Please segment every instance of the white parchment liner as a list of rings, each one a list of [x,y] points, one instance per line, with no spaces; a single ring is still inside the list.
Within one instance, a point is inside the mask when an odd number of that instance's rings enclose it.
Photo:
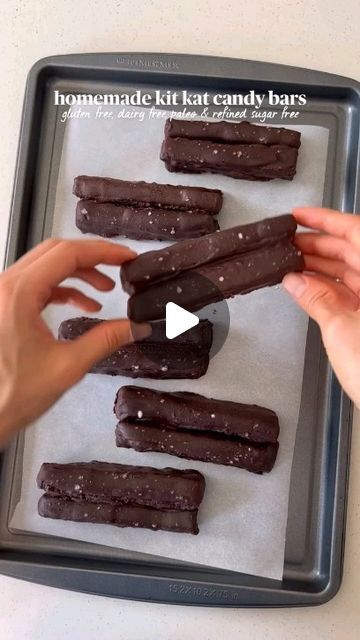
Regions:
[[[11,524],[13,528],[50,534],[164,556],[277,579],[282,578],[290,475],[300,402],[307,318],[278,286],[229,300],[231,328],[225,345],[211,362],[207,374],[197,381],[161,381],[139,380],[136,384],[167,390],[189,390],[218,398],[267,406],[278,413],[281,427],[279,455],[274,469],[269,475],[259,476],[243,470],[184,460],[158,453],[140,453],[115,447],[114,431],[116,420],[112,410],[116,391],[122,384],[132,384],[131,379],[89,374],[26,432],[21,499],[15,511]],[[90,118],[69,120],[66,129],[57,190],[52,235],[77,238],[83,237],[74,224],[76,198],[71,194],[74,175],[85,174],[221,188],[224,193],[224,205],[219,217],[221,229],[290,211],[294,205],[321,205],[322,201],[328,137],[328,131],[322,127],[290,125],[302,132],[297,175],[293,181],[250,182],[214,175],[169,174],[159,158],[164,119],[150,119],[145,109],[143,119],[116,117],[130,112],[126,109],[112,109],[113,117],[107,120],[95,119],[96,108],[89,108]],[[206,476],[206,494],[199,513],[200,532],[198,536],[59,521],[41,518],[37,513],[37,502],[41,494],[36,485],[35,479],[42,462],[89,461],[93,459],[158,467],[195,468]],[[127,297],[119,286],[110,294],[95,294],[105,305],[99,316],[108,318],[125,315]],[[82,314],[73,308],[52,306],[45,315],[54,333],[63,319]],[[165,244],[116,239],[139,252],[166,246]],[[118,269],[103,268],[107,272],[118,281]],[[94,293],[87,285],[78,284],[83,291]]]

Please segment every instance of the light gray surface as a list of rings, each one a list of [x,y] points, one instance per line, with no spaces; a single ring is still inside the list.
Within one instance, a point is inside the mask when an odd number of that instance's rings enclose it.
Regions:
[[[336,2],[261,2],[251,5],[242,1],[220,4],[200,2],[173,3],[169,14],[169,3],[161,2],[109,2],[104,9],[104,2],[62,2],[60,16],[48,2],[9,2],[2,11],[8,23],[5,39],[1,37],[2,63],[7,69],[2,75],[3,96],[1,105],[3,149],[0,182],[3,210],[7,214],[16,148],[16,143],[25,75],[31,63],[44,55],[88,50],[159,50],[236,56],[309,66],[356,77],[360,52],[357,31],[360,15],[357,1],[347,2],[345,9]],[[360,517],[357,494],[360,486],[359,466],[352,463],[345,577],[342,589],[334,601],[316,610],[268,611],[222,611],[198,610],[114,601],[57,591],[34,585],[28,585],[0,577],[0,616],[4,637],[40,639],[48,637],[51,628],[51,638],[94,638],[101,632],[102,638],[175,638],[192,637],[195,629],[199,638],[233,638],[250,635],[255,638],[355,638],[359,619],[357,597],[359,585],[360,557],[359,551]],[[360,454],[359,418],[355,422],[352,460],[358,459]],[[167,21],[161,10],[165,6],[168,12]],[[86,20],[80,20],[80,12],[85,12]],[[0,238],[4,244],[3,228]]]

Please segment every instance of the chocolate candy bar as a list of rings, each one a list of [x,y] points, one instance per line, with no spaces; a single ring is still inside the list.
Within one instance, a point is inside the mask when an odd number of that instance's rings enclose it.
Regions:
[[[278,244],[251,252],[234,256],[226,260],[207,264],[190,271],[186,271],[175,278],[156,283],[147,289],[131,296],[128,301],[128,317],[137,322],[148,320],[154,320],[165,317],[166,311],[166,304],[171,301],[185,308],[189,311],[196,311],[208,305],[238,294],[244,294],[266,286],[271,286],[281,282],[285,275],[290,271],[300,271],[303,267],[303,259],[298,250],[288,241],[283,241]]]
[[[170,301],[184,307],[189,311],[195,311],[211,303],[240,294],[247,293],[259,288],[280,283],[287,272],[303,270],[304,266],[303,256],[292,243],[296,225],[294,217],[286,215],[216,233],[197,240],[180,243],[168,249],[150,252],[143,254],[131,262],[125,263],[121,271],[121,279],[124,289],[131,292],[135,291],[128,301],[128,317],[135,321],[153,320],[165,317],[166,305]]]
[[[301,134],[297,131],[280,127],[271,127],[260,125],[255,125],[246,121],[238,122],[218,121],[214,122],[168,119],[165,125],[165,136],[173,138],[181,138],[203,140],[231,144],[244,144],[251,145],[255,144],[274,145],[283,145],[296,148],[299,148],[301,143]]]
[[[175,240],[199,237],[206,234],[214,232],[220,227],[213,215],[205,212],[181,211],[167,210],[154,207],[144,208],[137,208],[109,203],[100,203],[90,200],[80,200],[77,205],[76,212],[76,226],[84,233],[91,233],[106,237],[111,237],[120,235],[137,240]]]
[[[141,424],[136,422],[119,422],[116,427],[116,445],[120,447],[131,448],[141,452],[154,451],[165,453],[192,460],[197,460],[242,468],[257,473],[269,472],[273,468],[276,458],[279,443],[265,443],[257,444],[244,440],[234,438],[220,437],[218,433],[201,432],[193,432],[189,430],[166,429],[156,426]]]
[[[119,389],[115,400],[114,411],[119,421],[116,427],[116,443],[118,447],[132,448],[138,451],[157,451],[184,458],[238,467],[257,473],[269,472],[275,463],[278,447],[279,422],[276,414],[271,410],[254,405],[249,405],[207,398],[197,394],[186,392],[167,393],[133,386],[126,386]]]
[[[262,181],[278,178],[292,180],[296,172],[296,166],[301,135],[298,131],[255,125],[246,122],[234,123],[222,121],[214,122],[168,120],[165,125],[165,136],[161,149],[160,157],[165,163],[166,168],[172,172],[177,171],[195,173],[218,173],[235,178]]]
[[[276,442],[279,434],[279,421],[275,412],[264,407],[210,398],[192,392],[167,392],[133,386],[122,386],[118,391],[115,402],[114,410],[119,422],[135,422],[139,425],[143,424],[170,429],[183,429],[200,432],[209,431],[228,436],[240,437],[253,442]]]
[[[296,172],[296,167],[298,152],[297,148],[280,145],[269,146],[260,144],[248,145],[222,144],[204,140],[192,140],[185,138],[174,138],[166,137],[163,142],[160,157],[165,163],[166,168],[171,172],[198,173],[216,173],[239,179],[263,181],[279,178],[286,180],[292,180]]]
[[[174,338],[171,342],[173,344],[184,345],[196,348],[210,350],[212,343],[212,323],[208,320],[204,319],[199,321],[198,325]],[[63,321],[60,325],[58,335],[59,339],[67,340],[71,340],[76,338],[105,320],[95,318],[81,317],[77,317]],[[165,343],[169,342],[166,336],[166,323],[163,321],[151,323],[151,335],[141,340],[137,344]]]
[[[209,363],[209,353],[212,343],[212,324],[207,320],[201,320],[198,325],[170,341],[166,338],[165,329],[165,322],[152,323],[152,334],[147,338],[140,341],[122,346],[109,356],[95,365],[90,371],[96,373],[114,375],[122,375],[133,378],[177,379],[192,378],[198,378],[206,373]],[[68,340],[75,339],[103,320],[82,317],[69,319],[61,323],[59,330],[59,339]]]
[[[221,190],[190,186],[148,183],[143,181],[133,182],[115,179],[83,175],[74,178],[73,194],[82,199],[105,203],[112,203],[131,206],[137,208],[156,207],[162,209],[174,209],[180,211],[201,211],[216,215],[222,207],[222,194]]]
[[[243,254],[287,239],[293,240],[297,226],[295,218],[289,214],[262,220],[257,222],[238,226],[200,238],[195,241],[189,240],[171,246],[161,250],[146,252],[138,255],[136,259],[126,262],[121,269],[121,281],[123,289],[130,294],[140,291],[157,281],[175,277],[180,273],[187,270],[193,270],[197,267],[216,261],[226,259],[237,254]]]
[[[51,464],[47,463],[43,464],[37,478],[38,487],[46,491],[39,501],[38,508],[40,516],[85,522],[111,524],[122,527],[140,527],[198,534],[197,513],[205,491],[205,479],[199,472],[191,470],[183,471],[169,468],[159,469],[148,467],[137,467],[94,461],[89,463]]]
[[[41,466],[37,479],[37,484],[39,488],[52,495],[60,495],[70,500],[85,500],[89,502],[95,502],[110,503],[114,501],[124,504],[133,504],[150,507],[157,509],[168,509],[191,510],[198,508],[202,500],[205,486],[203,477],[197,471],[189,470],[182,471],[170,468],[159,469],[148,467],[126,465],[95,461],[63,464],[45,463]]]
[[[44,494],[40,499],[38,505],[39,515],[44,517],[81,522],[101,524],[109,524],[121,527],[147,528],[155,531],[160,530],[182,533],[198,534],[197,515],[197,510],[190,511],[162,510],[130,505],[120,505],[108,503],[97,503],[75,502],[62,497]]]

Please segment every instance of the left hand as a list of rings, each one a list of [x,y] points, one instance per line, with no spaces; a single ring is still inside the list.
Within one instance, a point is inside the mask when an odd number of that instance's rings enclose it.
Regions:
[[[127,248],[102,240],[68,240],[48,239],[25,255],[0,276],[0,446],[4,445],[11,435],[34,420],[49,408],[68,388],[80,380],[96,362],[109,355],[121,345],[133,340],[129,319],[122,319],[103,322],[75,340],[67,342],[57,341],[40,314],[48,304],[73,304],[86,312],[96,312],[102,307],[99,303],[75,288],[61,285],[63,280],[70,277],[82,280],[100,291],[110,291],[115,285],[113,280],[95,268],[97,264],[118,265],[137,256]],[[136,339],[146,337],[151,331],[148,324],[136,326]]]

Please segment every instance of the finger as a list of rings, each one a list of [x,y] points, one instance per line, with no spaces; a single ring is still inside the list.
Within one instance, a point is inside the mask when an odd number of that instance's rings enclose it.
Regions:
[[[295,235],[295,244],[304,254],[308,254],[320,256],[345,262],[348,266],[360,273],[360,253],[350,244],[346,240],[325,234],[315,233],[300,233]]]
[[[114,280],[95,268],[89,268],[87,269],[79,269],[70,277],[75,278],[82,280],[86,282],[95,288],[101,291],[109,291],[113,289],[115,285]]]
[[[52,290],[50,298],[45,302],[44,307],[49,303],[58,304],[71,304],[85,311],[94,312],[99,310],[103,307],[99,302],[85,295],[85,294],[74,288],[68,287],[58,287]]]
[[[326,232],[337,237],[345,239],[356,247],[357,250],[360,250],[360,218],[356,215],[338,212],[331,209],[306,207],[294,208],[293,213],[298,223],[304,226]]]
[[[101,240],[96,241],[82,240],[67,240],[61,242],[49,252],[36,260],[36,262],[29,266],[29,284],[32,288],[43,287],[54,287],[68,277],[71,277],[76,271],[93,267],[100,263],[110,265],[116,265],[120,266],[123,262],[133,259],[137,254],[126,247]]]
[[[75,377],[84,375],[97,362],[112,354],[117,349],[121,346],[128,343],[133,342],[133,338],[132,323],[126,319],[112,320],[102,322],[75,340],[64,345],[68,347],[72,365],[74,368]],[[136,338],[139,339],[147,337],[151,334],[151,327],[147,324],[138,324],[136,327]]]
[[[328,321],[336,315],[345,311],[354,311],[358,309],[359,305],[359,300],[345,285],[334,282],[322,276],[292,273],[286,275],[283,281],[283,286],[297,302],[308,314],[312,318],[319,324],[321,328],[325,327]]]
[[[37,260],[37,259],[45,254],[59,244],[61,240],[57,238],[49,238],[44,241],[35,246],[35,247],[26,253],[13,264],[8,270],[13,273],[22,270]]]
[[[339,279],[356,295],[360,298],[360,275],[350,268],[342,261],[329,259],[317,256],[304,254],[305,264],[305,270],[325,275],[334,279]]]

